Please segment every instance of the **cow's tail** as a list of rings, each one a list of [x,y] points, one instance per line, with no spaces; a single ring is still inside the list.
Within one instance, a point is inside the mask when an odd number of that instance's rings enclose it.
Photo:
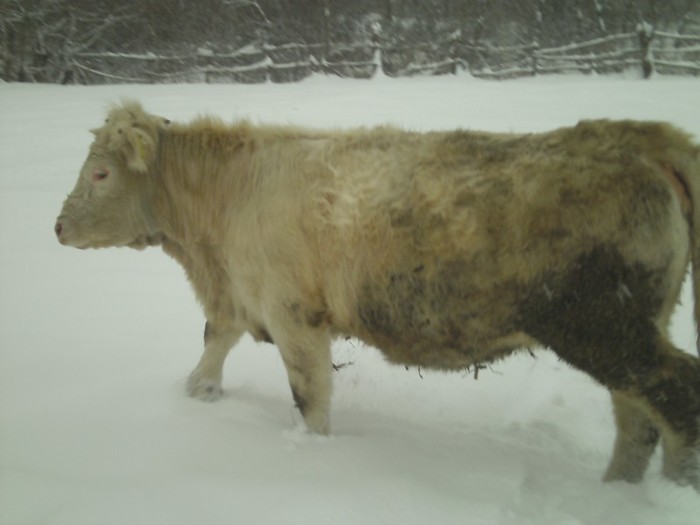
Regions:
[[[670,156],[670,165],[665,168],[671,172],[666,175],[672,176],[679,185],[674,187],[681,196],[681,204],[689,219],[692,275],[692,284],[694,300],[694,317],[696,329],[696,350],[700,355],[700,147],[689,140],[688,135],[683,135],[682,140],[676,140]]]
[[[694,317],[696,329],[696,350],[700,356],[700,154],[699,152],[690,169],[686,177],[691,188],[691,213],[692,221],[690,226],[691,238],[691,250],[692,278],[694,305]]]

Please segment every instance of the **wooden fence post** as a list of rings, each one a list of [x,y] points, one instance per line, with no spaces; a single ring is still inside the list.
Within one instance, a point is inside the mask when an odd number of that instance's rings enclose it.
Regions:
[[[383,60],[383,40],[381,35],[382,29],[380,22],[374,22],[370,28],[372,32],[371,37],[373,52],[373,59],[372,59],[376,66],[373,77],[376,78],[384,75]]]
[[[538,56],[539,51],[540,47],[538,40],[534,40],[531,46],[531,58],[532,76],[537,76],[539,71]]]
[[[642,22],[637,26],[638,38],[639,42],[641,63],[643,78],[646,79],[650,78],[653,72],[653,66],[651,54],[651,49],[650,45],[654,36],[654,31],[652,26],[646,22]]]
[[[461,29],[457,29],[451,36],[450,41],[449,53],[450,65],[450,73],[456,76],[458,69],[458,65],[460,61],[460,55],[459,51],[462,38],[462,33]]]

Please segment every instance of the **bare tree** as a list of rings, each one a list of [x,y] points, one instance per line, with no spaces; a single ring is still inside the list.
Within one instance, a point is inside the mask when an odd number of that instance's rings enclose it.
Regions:
[[[64,0],[41,0],[35,1],[3,0],[0,10],[0,40],[2,75],[5,80],[56,82],[65,83],[71,81],[73,60],[76,55],[96,47],[100,43],[106,44],[106,34],[115,26],[132,18],[126,5],[115,9],[96,2],[80,2]]]
[[[382,60],[389,74],[401,74],[412,67],[450,62],[452,72],[466,62],[471,70],[478,70],[495,58],[495,48],[531,46],[553,47],[610,35],[635,32],[642,48],[649,50],[658,42],[657,31],[700,33],[700,0],[201,0],[120,0],[0,0],[0,78],[12,81],[69,82],[86,66],[84,53],[146,53],[175,55],[196,70],[200,56],[231,55],[243,47],[256,63],[267,59],[273,64],[300,64],[308,69],[309,54],[322,63],[368,63],[372,50],[383,49]],[[500,56],[499,61],[520,60],[514,56]],[[214,67],[229,67],[213,60]],[[352,65],[348,71],[363,69]]]

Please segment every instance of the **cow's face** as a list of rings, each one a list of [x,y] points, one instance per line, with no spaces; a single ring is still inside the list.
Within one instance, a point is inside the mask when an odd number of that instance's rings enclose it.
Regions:
[[[112,111],[103,127],[93,131],[95,138],[74,189],[66,199],[55,226],[57,237],[61,244],[81,248],[94,248],[112,246],[126,246],[141,248],[158,242],[158,233],[151,216],[149,204],[154,190],[153,165],[155,161],[159,128],[165,126],[165,120],[145,114],[136,104],[129,104]]]

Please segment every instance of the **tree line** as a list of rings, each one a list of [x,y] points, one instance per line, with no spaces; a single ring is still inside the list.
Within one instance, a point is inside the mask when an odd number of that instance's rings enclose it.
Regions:
[[[0,77],[7,81],[74,82],[71,65],[77,55],[86,53],[223,54],[248,49],[257,50],[290,44],[313,45],[321,62],[342,47],[355,43],[380,44],[394,49],[420,46],[420,53],[430,56],[438,42],[453,41],[462,45],[504,47],[524,44],[551,47],[649,28],[674,33],[700,34],[700,1],[696,0],[193,0],[122,0],[117,3],[110,0],[0,0]]]

